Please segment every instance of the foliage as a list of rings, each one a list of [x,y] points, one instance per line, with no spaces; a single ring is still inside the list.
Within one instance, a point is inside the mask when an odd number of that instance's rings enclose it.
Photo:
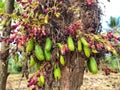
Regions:
[[[106,56],[102,58],[101,63],[102,67],[104,67],[104,65],[105,65],[111,69],[116,71],[119,72],[120,72],[120,57],[118,57],[108,54],[106,54]]]
[[[110,19],[109,23],[107,23],[109,27],[111,27],[110,31],[109,29],[107,33],[108,35],[107,34],[108,38],[111,38],[109,39],[112,43],[116,43],[114,45],[114,47],[120,56],[120,51],[119,53],[120,47],[120,41],[119,43],[120,39],[120,17],[116,18],[111,16]]]
[[[117,52],[117,53],[120,57],[120,33],[119,29],[120,31],[119,25],[120,27],[120,23],[119,18],[120,20],[119,16],[118,18],[111,16],[109,22],[108,20],[107,24],[110,28],[111,29],[107,30],[107,37],[105,37],[109,39],[108,40],[112,43],[114,43],[114,48]],[[114,73],[119,72],[120,68],[119,62],[120,64],[119,59],[120,58],[113,55],[109,54],[111,53],[107,54],[106,52],[106,56],[102,58],[101,62],[102,66],[102,70],[104,71],[106,75],[109,75],[111,71],[112,72]]]
[[[52,82],[52,81],[56,79],[59,83],[62,73],[61,75],[61,69],[66,66],[66,63],[68,59],[65,58],[69,52],[71,55],[73,52],[77,52],[88,61],[92,57],[92,61],[91,60],[89,66],[93,69],[93,65],[95,65],[96,71],[92,70],[90,71],[93,73],[97,73],[97,68],[98,68],[96,64],[97,64],[95,59],[99,58],[103,55],[108,51],[115,55],[118,55],[114,47],[115,42],[111,43],[111,39],[116,38],[113,34],[112,38],[110,35],[112,34],[102,35],[100,34],[101,30],[100,17],[101,11],[97,3],[92,0],[88,0],[84,1],[84,0],[80,3],[80,7],[74,6],[73,6],[66,0],[45,0],[41,1],[37,0],[31,0],[25,1],[21,0],[17,0],[18,4],[20,4],[20,6],[16,8],[13,14],[11,15],[3,14],[1,15],[2,23],[1,21],[1,26],[5,27],[9,21],[5,20],[4,17],[11,17],[12,21],[15,24],[11,25],[10,31],[11,35],[10,38],[3,37],[0,41],[5,42],[12,47],[9,50],[10,57],[14,57],[16,58],[23,53],[24,53],[21,63],[23,64],[23,68],[27,69],[34,65],[34,61],[37,65],[38,69],[32,77],[30,78],[28,86],[30,86],[34,85],[34,86],[33,90],[38,87],[39,88],[44,88],[45,84],[45,81],[49,86]],[[27,72],[23,72],[23,77],[24,75]],[[95,64],[91,64],[92,62],[93,60]],[[27,63],[30,61],[30,66]],[[18,60],[14,59],[16,62],[20,60]]]
[[[111,16],[109,22],[108,20],[107,24],[111,29],[112,30],[109,29],[108,31],[113,31],[111,32],[115,35],[113,36],[119,37],[120,35],[120,17],[116,18],[116,17]]]
[[[116,18],[111,16],[110,19],[109,23],[108,21],[108,26],[112,28],[117,27],[119,24],[119,19]]]

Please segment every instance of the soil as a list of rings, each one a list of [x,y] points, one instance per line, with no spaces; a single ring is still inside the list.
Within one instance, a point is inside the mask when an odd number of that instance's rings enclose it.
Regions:
[[[84,75],[84,79],[83,84],[80,90],[120,90],[120,73],[114,74],[113,73],[107,76],[103,74],[99,73],[95,75],[88,73]]]
[[[99,74],[94,75],[90,73],[85,73],[84,78],[83,85],[82,85],[80,90],[120,90],[120,73],[115,74],[111,74],[107,76],[102,73],[97,73]],[[27,87],[27,80],[25,78],[21,78],[21,74],[17,75],[11,75],[8,77],[7,86],[7,90],[32,90],[32,89]]]

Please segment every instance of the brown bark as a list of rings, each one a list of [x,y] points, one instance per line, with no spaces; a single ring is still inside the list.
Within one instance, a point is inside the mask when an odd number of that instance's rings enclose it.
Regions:
[[[9,49],[9,45],[5,45],[7,44],[4,42],[1,43],[0,58],[0,90],[6,90],[6,83],[8,75],[8,71],[7,73],[8,67],[8,59],[7,61],[8,57],[9,53],[8,55],[9,52],[7,51],[9,51],[8,47]],[[5,7],[5,13],[10,14],[13,12],[14,6],[14,0],[6,0],[5,3],[6,4]],[[6,26],[4,31],[2,33],[3,35],[1,36],[5,37],[9,37],[10,33],[10,23],[7,25],[9,26]],[[8,21],[9,21],[10,18],[8,17],[6,17]]]
[[[6,90],[5,87],[6,89],[6,84],[8,73],[7,72],[8,64],[7,60],[6,62],[2,60],[0,60],[0,90]]]
[[[67,60],[71,62],[67,63],[68,65],[62,69],[62,77],[60,83],[61,87],[60,85],[60,90],[80,90],[80,86],[81,86],[83,82],[84,68],[85,59],[80,56],[78,52],[73,52],[75,53],[70,55],[72,56],[71,59],[69,54],[66,59],[69,59]]]
[[[67,60],[65,67],[61,67],[61,71],[62,75],[61,79],[57,81],[53,81],[50,86],[46,87],[45,86],[45,90],[80,90],[81,84],[82,86],[83,80],[84,70],[85,58],[81,57],[81,54],[80,53],[75,51],[75,52],[70,53],[66,55],[65,60],[66,62]]]

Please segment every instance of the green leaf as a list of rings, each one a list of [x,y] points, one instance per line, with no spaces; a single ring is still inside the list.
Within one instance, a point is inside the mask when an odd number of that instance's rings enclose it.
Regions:
[[[108,21],[108,26],[112,28],[117,27],[117,26],[119,23],[117,18],[111,16],[110,19],[109,23]]]

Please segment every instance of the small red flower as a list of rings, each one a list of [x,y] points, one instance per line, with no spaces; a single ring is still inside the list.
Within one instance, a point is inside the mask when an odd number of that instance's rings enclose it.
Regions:
[[[87,0],[87,4],[90,5],[94,3],[93,0]]]

